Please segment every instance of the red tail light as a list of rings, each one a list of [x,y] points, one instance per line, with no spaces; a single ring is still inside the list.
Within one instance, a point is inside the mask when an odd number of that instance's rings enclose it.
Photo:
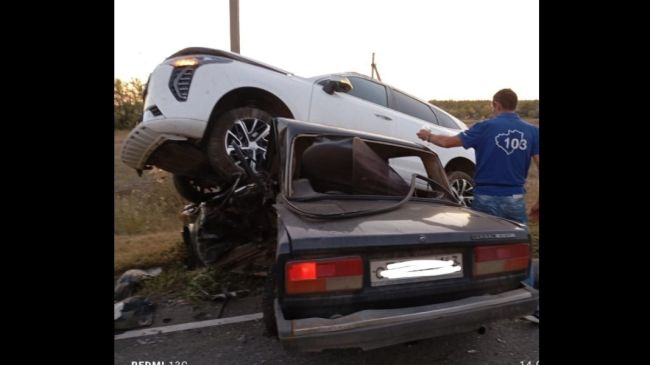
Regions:
[[[286,294],[297,294],[351,290],[360,289],[363,284],[363,262],[361,257],[346,257],[340,258],[288,262],[285,267],[286,271]]]
[[[474,276],[479,276],[505,272],[526,270],[529,264],[530,252],[529,244],[520,244],[498,245],[476,247],[474,250]]]
[[[316,273],[316,262],[301,262],[299,263],[291,263],[287,265],[287,271],[288,281],[296,282],[299,281],[314,280],[317,278]]]

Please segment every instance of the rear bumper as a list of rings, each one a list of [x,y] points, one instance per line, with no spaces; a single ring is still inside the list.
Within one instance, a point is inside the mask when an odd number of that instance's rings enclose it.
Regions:
[[[318,351],[337,348],[360,348],[367,350],[406,342],[473,330],[488,322],[531,314],[538,307],[538,291],[526,286],[521,288],[495,295],[486,295],[438,304],[406,308],[378,310],[365,310],[334,319],[312,318],[289,320],[285,319],[276,298],[275,305],[275,312],[279,338],[286,347],[304,351]]]

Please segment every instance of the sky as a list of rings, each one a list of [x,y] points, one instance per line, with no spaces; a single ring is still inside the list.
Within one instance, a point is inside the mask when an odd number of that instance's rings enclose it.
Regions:
[[[372,52],[382,81],[424,100],[461,100],[489,99],[501,88],[512,88],[522,100],[539,99],[539,0],[239,0],[240,34],[240,54],[304,77],[351,71],[370,76]],[[229,0],[115,0],[114,75],[123,80],[138,78],[145,82],[150,72],[168,56],[183,48],[200,46],[230,51],[229,16]]]

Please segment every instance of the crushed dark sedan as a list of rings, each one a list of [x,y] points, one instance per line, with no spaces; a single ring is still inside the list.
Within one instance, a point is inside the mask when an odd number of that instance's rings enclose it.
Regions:
[[[229,247],[250,239],[253,231],[260,242],[266,240],[275,256],[267,278],[263,300],[264,321],[267,331],[278,336],[285,347],[306,351],[342,348],[370,349],[432,337],[477,329],[488,322],[531,314],[538,305],[538,291],[524,283],[531,263],[531,238],[525,225],[472,210],[463,206],[450,187],[440,160],[436,154],[420,144],[378,135],[276,117],[271,123],[274,142],[263,174],[246,168],[248,177],[240,176],[234,186],[210,202],[202,203],[194,221],[185,231],[186,242],[208,262]],[[413,174],[409,182],[390,166],[401,158],[420,163],[427,176]],[[242,151],[238,150],[241,160],[246,159]]]
[[[307,351],[316,351],[332,348],[357,348],[368,349],[475,329],[487,322],[533,313],[538,301],[538,291],[524,284],[531,261],[530,235],[525,225],[471,210],[461,205],[450,189],[444,170],[436,154],[422,146],[409,142],[352,131],[278,119],[275,128],[280,158],[279,175],[280,191],[275,206],[278,218],[276,259],[267,285],[264,316],[267,329],[276,333],[285,346]],[[414,176],[408,183],[389,166],[392,159],[419,158],[429,176]],[[427,188],[415,183],[416,179],[425,180]]]

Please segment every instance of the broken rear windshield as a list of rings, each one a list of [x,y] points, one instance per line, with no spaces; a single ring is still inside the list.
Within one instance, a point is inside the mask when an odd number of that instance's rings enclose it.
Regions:
[[[294,139],[291,169],[292,184],[289,198],[329,195],[334,196],[350,195],[359,196],[363,195],[394,197],[405,197],[411,189],[411,173],[423,175],[434,181],[418,178],[413,197],[443,199],[456,203],[448,187],[448,182],[439,160],[433,153],[388,143],[365,140],[357,137],[323,136],[300,136]],[[396,171],[390,164],[391,159],[413,159],[413,171]]]

